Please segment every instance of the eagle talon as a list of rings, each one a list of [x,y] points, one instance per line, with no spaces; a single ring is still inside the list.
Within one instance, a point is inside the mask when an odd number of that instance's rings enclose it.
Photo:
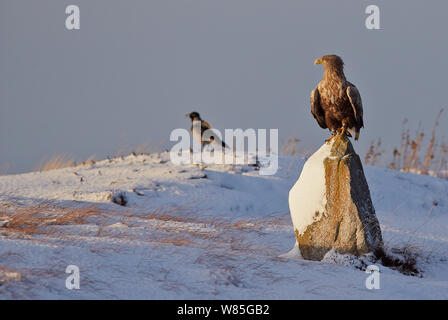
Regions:
[[[346,124],[344,124],[342,128],[340,130],[339,134],[342,135],[346,136],[347,137],[352,137],[351,133],[349,132]]]

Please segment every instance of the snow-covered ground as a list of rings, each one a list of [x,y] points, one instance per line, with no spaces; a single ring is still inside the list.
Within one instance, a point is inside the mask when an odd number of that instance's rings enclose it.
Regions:
[[[288,206],[288,193],[300,174],[304,160],[296,156],[280,156],[279,170],[275,176],[260,176],[252,166],[173,166],[167,153],[103,160],[94,164],[50,171],[0,177],[0,299],[29,298],[148,299],[448,299],[448,181],[431,177],[371,167],[365,169],[386,246],[390,248],[408,248],[417,255],[417,266],[422,272],[420,277],[407,276],[381,265],[380,290],[366,290],[365,282],[368,274],[356,267],[356,260],[346,256],[328,255],[324,262],[305,261],[293,254],[283,255],[291,250],[295,242]],[[65,285],[67,265],[77,265],[80,270],[80,290],[68,290]]]

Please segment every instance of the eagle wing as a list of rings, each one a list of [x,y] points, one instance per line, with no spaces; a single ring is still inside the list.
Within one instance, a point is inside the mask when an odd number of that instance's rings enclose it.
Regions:
[[[325,114],[320,101],[320,96],[317,86],[311,93],[311,112],[313,116],[317,121],[320,127],[326,130],[327,126],[325,119]]]
[[[349,99],[351,105],[353,109],[355,118],[359,128],[363,127],[363,109],[361,97],[357,87],[350,83],[346,90],[347,95]]]

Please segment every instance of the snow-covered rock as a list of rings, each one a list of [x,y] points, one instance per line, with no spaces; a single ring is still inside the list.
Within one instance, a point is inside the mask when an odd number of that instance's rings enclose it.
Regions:
[[[328,251],[335,249],[342,253],[348,253],[358,256],[370,252],[374,249],[382,246],[382,239],[381,232],[372,202],[370,193],[359,156],[355,152],[351,143],[347,137],[339,135],[326,143],[308,159],[297,182],[291,190],[289,196],[290,210],[297,241],[302,255],[305,259],[316,260],[321,260]]]

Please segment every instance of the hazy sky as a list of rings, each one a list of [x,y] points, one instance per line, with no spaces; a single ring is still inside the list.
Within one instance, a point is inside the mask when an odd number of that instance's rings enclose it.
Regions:
[[[0,171],[8,166],[10,173],[32,170],[43,158],[58,154],[70,154],[80,161],[94,154],[99,159],[115,154],[122,147],[134,147],[142,143],[170,147],[169,136],[172,129],[191,126],[185,113],[196,110],[216,128],[279,128],[280,139],[299,137],[303,148],[315,150],[330,133],[320,129],[310,113],[309,94],[322,77],[323,67],[313,65],[313,60],[325,54],[336,53],[344,59],[347,78],[358,86],[363,99],[365,127],[354,147],[363,155],[372,139],[382,138],[388,151],[399,142],[402,120],[407,116],[410,128],[417,128],[419,121],[430,131],[439,108],[446,107],[448,60],[448,1],[391,1],[329,0],[325,1],[273,0],[92,0],[51,1],[0,0]],[[70,4],[79,5],[81,14],[81,30],[69,31],[65,28],[65,7]],[[381,30],[366,30],[364,9],[370,4],[377,4],[381,11]],[[444,115],[439,132],[441,136],[447,133],[448,115]]]

